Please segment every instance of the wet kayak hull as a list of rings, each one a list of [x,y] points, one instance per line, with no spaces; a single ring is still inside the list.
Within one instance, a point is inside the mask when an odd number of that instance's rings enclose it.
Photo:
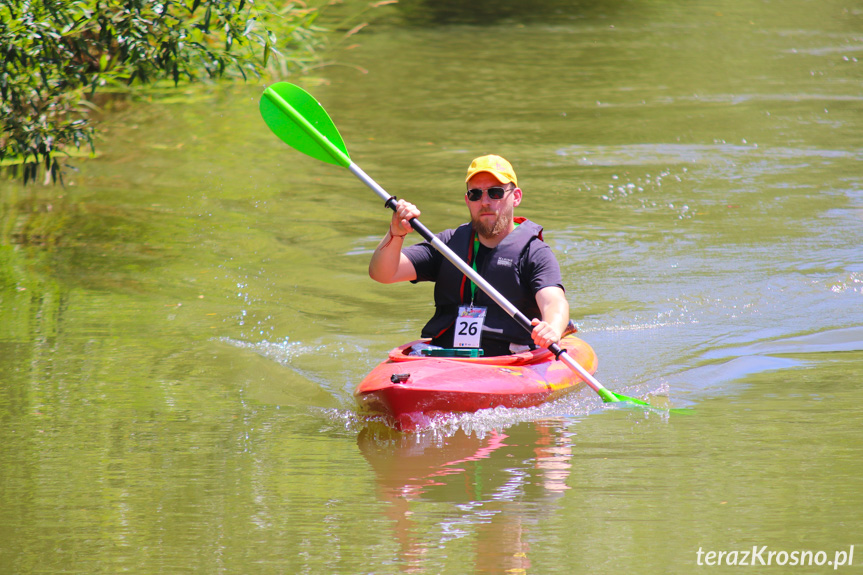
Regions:
[[[357,388],[354,395],[362,412],[382,416],[392,425],[401,429],[411,429],[441,413],[473,412],[497,407],[520,408],[535,406],[558,398],[582,387],[583,382],[577,374],[546,350],[538,350],[514,355],[483,358],[455,358],[421,357],[408,355],[412,347],[421,340],[392,349],[387,359],[370,372]],[[582,340],[574,336],[567,336],[561,342],[567,352],[591,374],[597,370],[597,358],[592,348]]]

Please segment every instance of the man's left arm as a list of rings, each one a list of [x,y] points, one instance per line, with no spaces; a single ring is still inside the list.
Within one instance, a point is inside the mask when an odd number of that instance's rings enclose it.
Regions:
[[[533,329],[531,334],[535,345],[545,348],[559,341],[569,322],[569,305],[563,289],[557,286],[548,286],[539,290],[536,294],[536,299],[542,318],[532,318]]]

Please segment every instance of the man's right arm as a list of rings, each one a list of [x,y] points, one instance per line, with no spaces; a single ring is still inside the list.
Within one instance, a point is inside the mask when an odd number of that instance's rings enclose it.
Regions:
[[[401,252],[405,236],[412,231],[409,220],[420,215],[419,211],[414,205],[399,199],[397,209],[393,215],[388,231],[375,250],[369,265],[369,274],[372,279],[381,283],[387,284],[418,279],[413,263]]]

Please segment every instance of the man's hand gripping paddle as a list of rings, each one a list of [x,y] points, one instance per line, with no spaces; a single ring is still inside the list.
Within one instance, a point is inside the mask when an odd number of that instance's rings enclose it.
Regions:
[[[347,168],[385,201],[385,206],[395,211],[397,207],[397,199],[388,193],[353,162],[336,127],[323,107],[307,92],[295,85],[281,81],[265,89],[260,102],[260,109],[263,119],[274,133],[288,145],[319,160]],[[409,222],[416,231],[522,326],[529,332],[533,331],[530,320],[423,225],[418,219],[414,218]],[[647,402],[613,392],[607,389],[579,364],[562,348],[555,343],[547,348],[574,371],[606,402],[627,402],[652,408]]]

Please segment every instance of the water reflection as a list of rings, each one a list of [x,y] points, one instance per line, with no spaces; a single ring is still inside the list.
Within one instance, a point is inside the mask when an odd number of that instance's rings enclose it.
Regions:
[[[741,346],[715,347],[702,355],[702,364],[669,377],[669,385],[682,391],[690,399],[703,398],[733,382],[744,381],[748,378],[758,377],[773,371],[807,368],[816,365],[826,357],[832,357],[850,352],[863,351],[863,327],[853,327],[842,329],[822,331],[789,338],[767,337],[761,341]],[[775,336],[774,330],[766,329],[760,335]]]
[[[378,498],[388,505],[387,515],[393,522],[394,536],[399,546],[399,556],[406,572],[420,572],[430,549],[448,546],[453,541],[468,538],[475,542],[474,572],[522,572],[530,567],[528,532],[543,518],[553,513],[562,494],[569,489],[567,482],[571,472],[572,446],[559,421],[547,420],[480,434],[467,433],[460,429],[453,434],[443,436],[437,433],[402,434],[385,427],[367,427],[358,434],[357,443],[360,451],[376,474]]]

